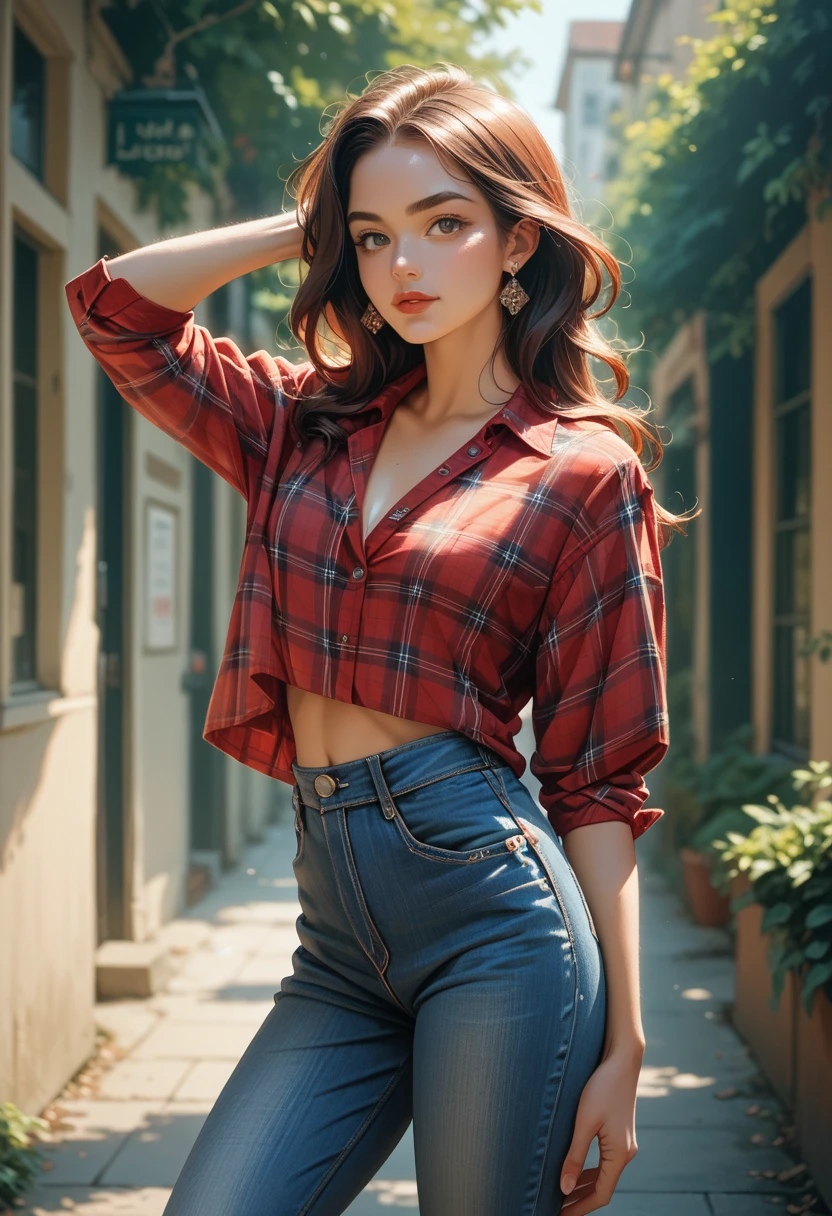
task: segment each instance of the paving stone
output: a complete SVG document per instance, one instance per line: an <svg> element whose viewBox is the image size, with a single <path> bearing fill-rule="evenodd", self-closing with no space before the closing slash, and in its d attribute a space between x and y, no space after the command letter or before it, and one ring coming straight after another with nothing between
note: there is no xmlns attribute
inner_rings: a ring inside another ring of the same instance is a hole
<svg viewBox="0 0 832 1216"><path fill-rule="evenodd" d="M734 1002L734 971L732 959L683 959L647 956L641 959L640 970L643 1017L653 1012L677 1012L691 1009L708 1010L713 1014L720 1013Z"/></svg>
<svg viewBox="0 0 832 1216"><path fill-rule="evenodd" d="M134 1058L121 1061L105 1074L99 1087L99 1096L104 1099L167 1099L172 1097L177 1088L194 1065L193 1059L146 1059Z"/></svg>
<svg viewBox="0 0 832 1216"><path fill-rule="evenodd" d="M154 1000L154 1009L160 1014L165 1014L181 1021L214 1023L245 1023L257 1026L265 1019L273 1004L273 995L257 1000L226 999L224 993L209 996L196 994L159 994Z"/></svg>
<svg viewBox="0 0 832 1216"><path fill-rule="evenodd" d="M216 953L230 951L242 954L250 954L255 953L265 946L273 930L271 925L257 923L253 924L243 923L241 924L230 924L212 928L209 942L205 948Z"/></svg>
<svg viewBox="0 0 832 1216"><path fill-rule="evenodd" d="M52 1163L49 1173L49 1185L72 1184L89 1185L98 1179L101 1172L115 1156L131 1133L146 1126L163 1107L163 1101L111 1101L92 1099L71 1101L62 1100L59 1104L66 1113L65 1120L73 1125L71 1130L62 1131L60 1142L40 1145L46 1160Z"/></svg>
<svg viewBox="0 0 832 1216"><path fill-rule="evenodd" d="M211 1107L211 1103L182 1103L173 1101L166 1104L164 1110L157 1113L125 1141L100 1178L102 1186L138 1186L173 1187Z"/></svg>
<svg viewBox="0 0 832 1216"><path fill-rule="evenodd" d="M230 1060L220 1061L201 1061L195 1064L172 1095L176 1100L199 1101L215 1101L236 1066L236 1061Z"/></svg>
<svg viewBox="0 0 832 1216"><path fill-rule="evenodd" d="M709 1193L708 1198L712 1208L713 1216L773 1216L777 1213L786 1213L786 1203L781 1196L765 1196L758 1194L738 1195ZM794 1193L800 1195L802 1190Z"/></svg>
<svg viewBox="0 0 832 1216"><path fill-rule="evenodd" d="M758 1071L732 1027L716 1023L698 1012L668 1012L645 1012L644 1025L647 1044L639 1081L637 1117L638 1126L720 1126L730 1124L751 1134L767 1129L743 1113L750 1100L747 1089L744 1097L741 1089L758 1076ZM735 1099L716 1099L715 1094L733 1087L741 1091Z"/></svg>
<svg viewBox="0 0 832 1216"><path fill-rule="evenodd" d="M762 1178L753 1179L748 1176L747 1170L782 1170L794 1164L790 1155L769 1145L756 1145L732 1128L661 1128L640 1126L637 1115L638 1154L628 1165L620 1178L617 1190L647 1192L665 1191L675 1193L720 1192L724 1193L758 1191L762 1195L776 1192L792 1194L793 1186Z"/></svg>
<svg viewBox="0 0 832 1216"><path fill-rule="evenodd" d="M170 1189L150 1187L119 1189L95 1187L53 1186L46 1185L35 1189L28 1194L26 1207L18 1210L26 1216L47 1216L47 1214L72 1212L76 1216L161 1216L170 1195Z"/></svg>
<svg viewBox="0 0 832 1216"><path fill-rule="evenodd" d="M156 938L161 942L174 954L183 954L199 949L210 940L212 931L210 923L204 919L178 917L162 926L156 933Z"/></svg>
<svg viewBox="0 0 832 1216"><path fill-rule="evenodd" d="M610 1202L603 1210L613 1216L681 1216L711 1216L705 1195L697 1194L683 1194L661 1193L657 1194L621 1193L617 1188ZM563 1216L569 1216L567 1207Z"/></svg>
<svg viewBox="0 0 832 1216"><path fill-rule="evenodd" d="M213 1023L201 1022L193 1023L167 1018L140 1044L134 1055L135 1059L151 1059L170 1058L178 1060L185 1059L229 1059L238 1060L254 1035L252 1027L244 1023Z"/></svg>
<svg viewBox="0 0 832 1216"><path fill-rule="evenodd" d="M292 972L291 951L279 958L263 958L259 956L249 959L242 967L235 977L235 986L271 987L274 992L280 987L281 979Z"/></svg>
<svg viewBox="0 0 832 1216"><path fill-rule="evenodd" d="M113 1034L118 1045L129 1052L158 1023L159 1015L151 1006L147 999L139 1000L105 1001L97 1002L94 1009L94 1019L96 1024Z"/></svg>

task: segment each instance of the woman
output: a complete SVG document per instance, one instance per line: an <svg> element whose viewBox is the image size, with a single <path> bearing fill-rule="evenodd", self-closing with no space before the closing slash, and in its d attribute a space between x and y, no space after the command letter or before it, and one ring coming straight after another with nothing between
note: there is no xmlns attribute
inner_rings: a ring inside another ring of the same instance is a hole
<svg viewBox="0 0 832 1216"><path fill-rule="evenodd" d="M340 109L321 144L297 168L297 211L161 242L96 264L66 286L79 333L125 399L233 485L248 501L246 548L229 633L204 736L236 759L293 786L301 942L271 1009L211 1111L171 1195L166 1216L323 1216L342 1212L384 1163L412 1120L421 1216L548 1216L565 1206L576 1216L605 1205L636 1146L634 1107L644 1039L639 1009L637 875L633 842L664 813L646 809L644 776L668 749L659 524L682 530L680 520L659 508L638 455L652 428L629 409L604 400L589 370L588 355L611 365L621 397L629 383L622 359L597 333L590 314L606 266L615 295L621 283L616 259L571 215L559 170L541 135L524 112L453 65L385 71ZM308 268L289 318L310 359L300 365L261 350L249 356L194 323L193 305L232 278L272 262L300 257ZM526 765L512 742L530 698L536 746L529 768L541 780L540 808L519 779ZM582 1169L593 1137L599 1137L600 1167Z"/></svg>

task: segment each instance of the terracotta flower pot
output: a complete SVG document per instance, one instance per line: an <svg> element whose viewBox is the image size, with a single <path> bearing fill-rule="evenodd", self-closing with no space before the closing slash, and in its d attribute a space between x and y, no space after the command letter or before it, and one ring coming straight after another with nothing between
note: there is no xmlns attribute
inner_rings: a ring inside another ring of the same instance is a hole
<svg viewBox="0 0 832 1216"><path fill-rule="evenodd" d="M770 936L761 932L763 909L760 904L752 904L735 913L735 991L732 1022L750 1047L758 1065L782 1100L790 1107L794 1105L795 1073L794 1033L797 997L797 980L793 971L788 971L776 1012L771 1010L768 1003L772 993L772 977L767 957ZM743 873L731 880L731 900L749 887L749 880Z"/></svg>
<svg viewBox="0 0 832 1216"><path fill-rule="evenodd" d="M827 1206L832 1206L832 1156L829 1151L832 1140L832 1003L821 990L814 990L811 1016L807 1016L802 999L796 1001L797 1031L796 1086L795 1115L802 1157L806 1162Z"/></svg>
<svg viewBox="0 0 832 1216"><path fill-rule="evenodd" d="M710 880L712 861L711 854L683 846L680 851L680 858L688 906L695 923L704 926L725 926L730 918L729 897L722 894L713 887Z"/></svg>

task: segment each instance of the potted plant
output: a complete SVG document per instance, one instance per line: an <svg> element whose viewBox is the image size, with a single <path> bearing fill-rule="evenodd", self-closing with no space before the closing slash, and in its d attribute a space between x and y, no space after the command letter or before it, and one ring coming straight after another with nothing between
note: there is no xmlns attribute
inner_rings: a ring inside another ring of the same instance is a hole
<svg viewBox="0 0 832 1216"><path fill-rule="evenodd" d="M714 883L723 891L733 891L730 910L743 917L755 904L758 918L757 942L748 942L753 950L766 937L765 955L770 977L769 1012L782 1015L781 996L789 990L788 1023L779 1027L778 1058L789 1052L790 1092L785 1095L794 1107L801 1149L826 1200L832 1197L832 1167L828 1152L829 1127L832 1120L832 799L832 763L816 762L792 772L793 786L802 800L789 808L774 794L767 796L768 806L747 804L742 808L757 824L748 834L727 830L725 840L714 840L711 845L718 856L713 873ZM742 1031L779 1092L783 1083L779 1059L772 1060L766 1010L746 999L741 987L750 972L742 958L744 935L737 932L737 1007L746 1009ZM745 878L744 890L736 885Z"/></svg>
<svg viewBox="0 0 832 1216"><path fill-rule="evenodd" d="M725 925L730 919L729 892L718 890L711 879L716 855L711 842L730 831L745 835L756 825L742 805L775 792L788 802L793 791L789 761L777 755L758 755L751 751L753 728L746 723L730 735L721 749L713 751L704 762L690 766L687 773L687 782L694 798L703 811L699 821L679 850L682 873L688 905L694 920L701 925Z"/></svg>

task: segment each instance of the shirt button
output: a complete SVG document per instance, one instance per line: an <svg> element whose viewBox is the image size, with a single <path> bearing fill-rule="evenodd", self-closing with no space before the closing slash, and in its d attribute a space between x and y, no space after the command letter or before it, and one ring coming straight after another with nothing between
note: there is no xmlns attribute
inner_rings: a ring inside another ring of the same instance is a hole
<svg viewBox="0 0 832 1216"><path fill-rule="evenodd" d="M437 470L438 474L445 475L450 472L449 466L444 465Z"/></svg>
<svg viewBox="0 0 832 1216"><path fill-rule="evenodd" d="M364 575L364 568L358 566L354 568L352 573L352 577L357 580L361 579Z"/></svg>
<svg viewBox="0 0 832 1216"><path fill-rule="evenodd" d="M296 446L298 449L302 448L302 441L297 441Z"/></svg>
<svg viewBox="0 0 832 1216"><path fill-rule="evenodd" d="M349 640L349 635L345 634L344 634L342 635L341 636L341 641L345 643Z"/></svg>
<svg viewBox="0 0 832 1216"><path fill-rule="evenodd" d="M479 453L479 447L472 445L467 450L467 454L472 457Z"/></svg>

